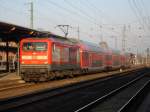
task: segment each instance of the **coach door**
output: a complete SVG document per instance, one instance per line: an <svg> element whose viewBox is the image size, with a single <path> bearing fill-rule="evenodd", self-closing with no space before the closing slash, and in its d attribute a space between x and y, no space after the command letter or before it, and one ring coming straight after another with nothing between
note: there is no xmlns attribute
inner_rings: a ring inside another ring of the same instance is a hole
<svg viewBox="0 0 150 112"><path fill-rule="evenodd" d="M89 53L87 52L83 52L82 61L83 62L82 65L84 67L88 67L89 65Z"/></svg>
<svg viewBox="0 0 150 112"><path fill-rule="evenodd" d="M69 48L69 53L70 61L71 65L77 65L78 61L77 63L77 49L72 47Z"/></svg>

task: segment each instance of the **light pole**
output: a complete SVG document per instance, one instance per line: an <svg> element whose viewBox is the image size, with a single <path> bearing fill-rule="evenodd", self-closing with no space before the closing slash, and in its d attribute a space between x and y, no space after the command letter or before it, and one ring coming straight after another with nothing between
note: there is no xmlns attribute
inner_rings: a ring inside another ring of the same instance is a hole
<svg viewBox="0 0 150 112"><path fill-rule="evenodd" d="M103 35L102 28L103 28L101 24L100 26L100 34L101 32L100 37L102 43L103 41Z"/></svg>
<svg viewBox="0 0 150 112"><path fill-rule="evenodd" d="M142 43L141 45L142 40L142 36L140 34L138 37L140 50L139 49L139 54L142 54Z"/></svg>
<svg viewBox="0 0 150 112"><path fill-rule="evenodd" d="M117 37L112 35L111 38L114 38L115 42L114 45L115 43L115 49L117 49Z"/></svg>

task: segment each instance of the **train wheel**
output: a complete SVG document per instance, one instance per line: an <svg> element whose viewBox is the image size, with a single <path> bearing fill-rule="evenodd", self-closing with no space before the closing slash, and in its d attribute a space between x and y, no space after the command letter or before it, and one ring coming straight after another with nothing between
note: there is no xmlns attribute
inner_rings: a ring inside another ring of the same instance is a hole
<svg viewBox="0 0 150 112"><path fill-rule="evenodd" d="M23 78L25 82L30 82L32 80L30 78L26 77Z"/></svg>
<svg viewBox="0 0 150 112"><path fill-rule="evenodd" d="M87 68L85 71L86 71L86 74L90 73L89 72Z"/></svg>
<svg viewBox="0 0 150 112"><path fill-rule="evenodd" d="M48 76L50 80L55 79L55 77L56 77L54 72L50 72L48 75Z"/></svg>
<svg viewBox="0 0 150 112"><path fill-rule="evenodd" d="M59 71L54 72L55 74L55 78L62 78L63 76L61 72Z"/></svg>
<svg viewBox="0 0 150 112"><path fill-rule="evenodd" d="M45 74L41 75L41 77L39 79L39 81L43 82L49 80L46 78L48 78L47 74Z"/></svg>

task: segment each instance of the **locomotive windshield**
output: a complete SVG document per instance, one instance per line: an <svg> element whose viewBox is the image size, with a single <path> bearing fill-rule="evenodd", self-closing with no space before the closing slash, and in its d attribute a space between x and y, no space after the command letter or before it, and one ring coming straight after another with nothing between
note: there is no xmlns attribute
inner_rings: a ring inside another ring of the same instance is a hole
<svg viewBox="0 0 150 112"><path fill-rule="evenodd" d="M45 42L25 42L24 44L23 42L23 47L22 47L24 51L46 51L47 49L47 43Z"/></svg>

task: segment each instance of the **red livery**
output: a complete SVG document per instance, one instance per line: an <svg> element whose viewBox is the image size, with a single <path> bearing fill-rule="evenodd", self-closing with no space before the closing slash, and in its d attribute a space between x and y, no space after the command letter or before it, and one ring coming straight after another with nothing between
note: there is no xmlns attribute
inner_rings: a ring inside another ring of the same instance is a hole
<svg viewBox="0 0 150 112"><path fill-rule="evenodd" d="M129 64L129 59L128 55L121 54L120 52L112 50L105 50L100 47L100 46L92 44L87 42L81 41L75 41L72 39L61 38L55 37L50 37L48 38L29 38L23 39L21 40L20 49L20 73L22 78L26 81L45 81L56 78L57 77L73 77L74 75L83 74L90 72L94 72L111 69L115 69L128 66Z"/></svg>

